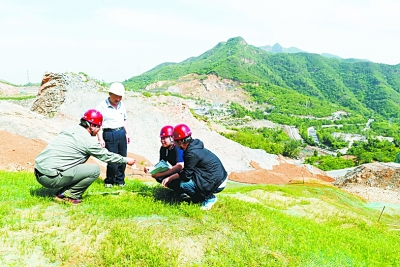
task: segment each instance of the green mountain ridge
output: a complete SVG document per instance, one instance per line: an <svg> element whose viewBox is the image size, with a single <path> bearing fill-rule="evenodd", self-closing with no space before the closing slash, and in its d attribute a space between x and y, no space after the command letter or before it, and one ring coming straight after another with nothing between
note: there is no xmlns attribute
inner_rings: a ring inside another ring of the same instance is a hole
<svg viewBox="0 0 400 267"><path fill-rule="evenodd" d="M260 46L259 48L272 53L311 53L300 49L296 47L291 47L287 48L283 47L278 43L272 46L270 45ZM320 55L324 57L340 59L349 62L370 62L370 60L366 59L360 59L352 58L344 59L339 56L328 53L321 53Z"/></svg>
<svg viewBox="0 0 400 267"><path fill-rule="evenodd" d="M276 44L272 46L268 45L258 47L266 51L274 53L292 53L307 52L295 47L292 47L286 48L282 47L279 43L276 43Z"/></svg>
<svg viewBox="0 0 400 267"><path fill-rule="evenodd" d="M298 52L300 53L270 53L260 48L250 45L242 37L234 37L225 42L221 42L211 49L196 57L189 58L179 63L164 63L141 75L133 77L125 81L126 87L130 90L139 90L161 78L173 81L187 74L194 73L201 75L214 74L221 78L231 79L249 85L248 89L257 103L271 104L279 109L283 107L271 102L274 97L271 92L285 91L287 95L296 94L302 97L299 102L285 103L290 106L292 114L305 115L300 109L309 98L310 105L332 107L326 114L335 109L342 109L365 116L380 116L386 118L399 118L400 110L400 65L390 65L368 62L360 60L346 60L334 58L328 58L317 54Z"/></svg>

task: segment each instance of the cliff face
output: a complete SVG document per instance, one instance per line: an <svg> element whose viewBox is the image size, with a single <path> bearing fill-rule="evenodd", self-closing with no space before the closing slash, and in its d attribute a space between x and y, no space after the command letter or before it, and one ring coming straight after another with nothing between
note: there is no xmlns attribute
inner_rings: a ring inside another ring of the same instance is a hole
<svg viewBox="0 0 400 267"><path fill-rule="evenodd" d="M65 102L74 98L67 96L75 93L86 92L96 92L103 88L93 80L86 76L81 74L78 75L69 73L59 73L45 72L42 78L41 86L39 88L37 96L30 110L49 117L54 116Z"/></svg>
<svg viewBox="0 0 400 267"><path fill-rule="evenodd" d="M162 87L168 89L168 92L182 94L180 95L191 97L197 99L197 98L215 103L215 102L226 104L229 102L236 102L245 106L247 102L251 102L251 98L247 91L240 88L241 83L226 79L221 79L214 75L201 76L196 74L190 74L180 78L176 81L172 82L164 80L149 85L144 89L149 90Z"/></svg>

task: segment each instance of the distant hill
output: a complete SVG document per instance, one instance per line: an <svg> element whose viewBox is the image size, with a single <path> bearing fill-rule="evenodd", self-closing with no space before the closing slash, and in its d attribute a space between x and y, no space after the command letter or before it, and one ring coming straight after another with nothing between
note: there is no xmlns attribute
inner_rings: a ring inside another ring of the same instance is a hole
<svg viewBox="0 0 400 267"><path fill-rule="evenodd" d="M296 53L272 53L260 48L250 45L241 37L230 38L227 42L221 42L211 49L196 57L189 58L179 63L164 63L141 75L133 77L125 81L126 87L130 90L137 91L156 81L161 77L172 82L185 75L192 73L200 75L214 74L221 78L230 79L241 83L243 88L250 92L255 102L268 105L273 108L267 111L283 114L312 115L324 116L330 114L334 111L342 109L354 114L360 114L364 116L381 116L385 118L400 118L400 65L392 65L380 64L358 60L344 60L333 57L329 58L316 54L300 52Z"/></svg>
<svg viewBox="0 0 400 267"><path fill-rule="evenodd" d="M341 57L331 54L327 53L321 53L321 57L322 56L329 58L332 58L341 59Z"/></svg>
<svg viewBox="0 0 400 267"><path fill-rule="evenodd" d="M268 52L275 53L310 53L308 52L295 47L291 47L287 48L282 47L279 43L276 43L276 44L272 46L268 45L258 47ZM320 55L324 57L331 58L341 59L347 61L347 62L351 62L364 61L369 62L369 60L367 59L353 59L355 58L348 59L344 59L339 56L327 53L321 53Z"/></svg>
<svg viewBox="0 0 400 267"><path fill-rule="evenodd" d="M291 47L287 48L282 47L279 43L276 43L276 44L272 46L269 45L258 47L266 51L273 53L294 53L307 52L295 47Z"/></svg>

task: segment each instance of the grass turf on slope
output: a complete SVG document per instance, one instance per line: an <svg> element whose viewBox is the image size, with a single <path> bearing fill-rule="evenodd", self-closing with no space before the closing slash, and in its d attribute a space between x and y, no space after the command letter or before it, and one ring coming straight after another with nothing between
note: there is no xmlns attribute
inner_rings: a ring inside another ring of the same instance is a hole
<svg viewBox="0 0 400 267"><path fill-rule="evenodd" d="M127 187L121 189L104 189L102 181L98 180L85 192L83 204L77 206L55 203L52 198L56 190L42 188L36 181L32 173L20 172L0 172L0 266L7 266L38 266L395 266L400 260L399 248L400 236L398 231L389 231L392 226L400 221L400 213L384 213L378 222L380 210L369 208L359 199L331 186L316 184L279 185L258 185L252 186L229 183L226 189L218 195L218 201L211 211L201 211L198 204L174 201L170 190L135 180L127 180Z"/></svg>

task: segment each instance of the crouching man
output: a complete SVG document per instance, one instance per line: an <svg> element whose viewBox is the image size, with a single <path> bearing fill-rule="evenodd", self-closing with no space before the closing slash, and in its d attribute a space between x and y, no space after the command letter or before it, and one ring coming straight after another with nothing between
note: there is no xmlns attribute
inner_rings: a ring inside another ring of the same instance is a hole
<svg viewBox="0 0 400 267"><path fill-rule="evenodd" d="M215 194L220 192L225 188L227 181L227 173L219 158L213 153L204 147L203 141L191 137L192 133L189 127L184 124L179 124L174 127L174 141L184 152L184 167L181 172L172 175L162 181L162 185L166 186L172 181L176 179L181 179L180 186L183 192L190 196L194 202L202 202L201 207L202 210L210 210L217 200Z"/></svg>
<svg viewBox="0 0 400 267"><path fill-rule="evenodd" d="M103 117L99 111L90 108L81 118L80 124L64 130L54 139L47 146L35 159L35 175L38 182L43 186L47 188L62 188L56 193L55 201L66 201L76 205L82 203L82 195L91 184L99 177L100 171L100 167L95 164L84 164L91 155L107 163L127 164L132 166L135 162L135 159L122 156L118 154L110 152L101 146L95 137L102 125Z"/></svg>

